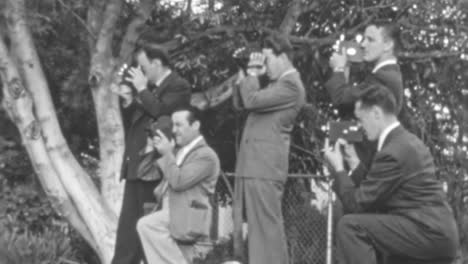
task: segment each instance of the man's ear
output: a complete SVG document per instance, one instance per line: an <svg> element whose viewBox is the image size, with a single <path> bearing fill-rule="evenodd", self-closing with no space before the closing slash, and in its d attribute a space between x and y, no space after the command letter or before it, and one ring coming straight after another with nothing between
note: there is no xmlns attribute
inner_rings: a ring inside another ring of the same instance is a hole
<svg viewBox="0 0 468 264"><path fill-rule="evenodd" d="M195 129L200 130L200 124L201 126L200 121L196 120L197 121L194 121L192 125Z"/></svg>
<svg viewBox="0 0 468 264"><path fill-rule="evenodd" d="M372 107L372 114L375 118L376 120L380 120L382 119L384 114L382 109L381 108L381 107L375 105L373 106Z"/></svg>
<svg viewBox="0 0 468 264"><path fill-rule="evenodd" d="M155 58L155 59L152 60L151 63L158 66L161 66L162 64L160 59Z"/></svg>
<svg viewBox="0 0 468 264"><path fill-rule="evenodd" d="M395 46L394 40L393 40L389 38L387 38L386 40L385 38L384 45L384 50L389 51L393 51L394 49L394 44Z"/></svg>

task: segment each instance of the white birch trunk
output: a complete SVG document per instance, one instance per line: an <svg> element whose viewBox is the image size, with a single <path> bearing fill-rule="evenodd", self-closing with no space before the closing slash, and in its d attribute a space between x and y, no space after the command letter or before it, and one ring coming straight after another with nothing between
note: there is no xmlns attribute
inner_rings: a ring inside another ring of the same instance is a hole
<svg viewBox="0 0 468 264"><path fill-rule="evenodd" d="M74 226L91 246L97 250L97 246L88 229L81 218L73 203L70 199L53 166L47 154L43 139L41 136L39 126L33 114L33 104L29 94L24 88L19 75L13 62L10 58L4 42L0 42L0 58L4 58L0 61L1 76L3 87L3 91L4 99L2 103L10 118L14 121L17 126L21 136L23 144L32 162L33 167L38 175L40 175L39 180L54 209Z"/></svg>
<svg viewBox="0 0 468 264"><path fill-rule="evenodd" d="M115 239L116 217L102 198L90 178L73 156L67 145L60 128L41 66L25 19L24 0L7 1L6 12L8 31L12 44L12 52L16 57L23 82L30 93L35 107L35 112L42 134L48 156L66 191L80 214L97 246L97 251L101 258L102 263L110 263L113 253ZM40 178L46 176L39 173Z"/></svg>

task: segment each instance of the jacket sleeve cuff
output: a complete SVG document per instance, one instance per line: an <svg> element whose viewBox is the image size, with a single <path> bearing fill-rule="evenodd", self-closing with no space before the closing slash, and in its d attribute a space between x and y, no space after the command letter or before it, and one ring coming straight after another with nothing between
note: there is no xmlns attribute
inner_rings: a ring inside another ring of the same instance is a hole
<svg viewBox="0 0 468 264"><path fill-rule="evenodd" d="M367 168L361 161L358 166L353 170L350 176L350 177L353 182L355 186L359 186L361 182L364 178L367 173Z"/></svg>
<svg viewBox="0 0 468 264"><path fill-rule="evenodd" d="M350 177L348 176L348 172L344 171L339 171L341 172L335 172L333 176L334 177L334 181L332 185L332 189L339 194L344 193L345 190L350 188L354 188L354 184Z"/></svg>

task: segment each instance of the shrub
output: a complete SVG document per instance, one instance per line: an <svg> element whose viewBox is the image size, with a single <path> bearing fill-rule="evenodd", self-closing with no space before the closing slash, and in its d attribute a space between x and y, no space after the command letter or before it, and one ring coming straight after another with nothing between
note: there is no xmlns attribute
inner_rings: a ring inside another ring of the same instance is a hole
<svg viewBox="0 0 468 264"><path fill-rule="evenodd" d="M76 253L71 246L69 236L57 228L44 230L41 234L35 234L31 232L20 232L4 227L0 240L0 263L11 264L67 264L78 263L75 257Z"/></svg>

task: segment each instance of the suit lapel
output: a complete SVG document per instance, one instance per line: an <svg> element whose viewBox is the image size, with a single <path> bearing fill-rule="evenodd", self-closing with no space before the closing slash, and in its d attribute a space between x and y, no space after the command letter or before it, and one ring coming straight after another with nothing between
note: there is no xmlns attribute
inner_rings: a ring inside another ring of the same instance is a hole
<svg viewBox="0 0 468 264"><path fill-rule="evenodd" d="M160 84L155 90L154 93L158 96L159 96L164 92L165 92L170 85L169 84L173 81L171 80L175 77L175 73L173 72L171 72Z"/></svg>
<svg viewBox="0 0 468 264"><path fill-rule="evenodd" d="M391 131L390 132L385 139L382 145L381 151L383 149L384 149L387 144L392 141L396 139L405 132L405 130L402 126L401 124L399 125Z"/></svg>

